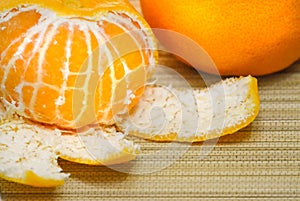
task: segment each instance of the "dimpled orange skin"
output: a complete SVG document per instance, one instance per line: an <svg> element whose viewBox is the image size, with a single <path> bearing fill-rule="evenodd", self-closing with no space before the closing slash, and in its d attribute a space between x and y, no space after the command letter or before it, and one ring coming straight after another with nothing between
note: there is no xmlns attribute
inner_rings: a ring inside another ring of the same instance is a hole
<svg viewBox="0 0 300 201"><path fill-rule="evenodd" d="M109 124L113 122L113 114L117 113L134 104L142 93L143 86L150 70L147 66L152 65L156 57L155 46L152 34L147 23L126 0L70 0L66 1L58 0L25 0L21 1L17 0L8 1L0 0L0 7L0 73L1 95L5 102L15 105L19 113L35 121L55 125L62 128L71 129L79 128L92 123L98 123ZM124 36L122 42L117 41L119 36ZM137 31L136 35L131 35L130 31ZM127 100L130 94L132 100ZM133 47L132 51L126 46ZM148 37L148 41L142 39Z"/></svg>
<svg viewBox="0 0 300 201"><path fill-rule="evenodd" d="M153 28L160 28L172 30L185 35L196 42L207 51L214 61L221 75L263 75L273 73L282 70L300 58L300 5L299 0L257 0L245 1L223 0L140 0L143 13L145 18ZM180 49L186 49L177 41L161 41L166 46L176 46ZM195 67L203 71L214 73L214 69L210 69L204 68L201 64Z"/></svg>

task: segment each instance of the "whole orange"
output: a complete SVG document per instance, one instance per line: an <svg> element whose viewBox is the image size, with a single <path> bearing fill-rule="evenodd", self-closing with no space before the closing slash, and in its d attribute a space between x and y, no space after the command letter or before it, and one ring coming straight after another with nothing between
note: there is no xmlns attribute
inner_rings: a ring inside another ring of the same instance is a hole
<svg viewBox="0 0 300 201"><path fill-rule="evenodd" d="M257 0L245 1L221 0L140 0L143 13L145 18L153 28L159 28L172 30L180 33L190 38L207 51L215 63L221 75L264 75L279 71L287 67L300 58L300 4L299 0ZM166 46L175 46L179 49L187 49L181 41L164 40L160 41ZM196 68L204 71L213 73L215 70L202 66L200 61ZM192 48L189 53L193 54ZM194 55L195 59L198 55Z"/></svg>

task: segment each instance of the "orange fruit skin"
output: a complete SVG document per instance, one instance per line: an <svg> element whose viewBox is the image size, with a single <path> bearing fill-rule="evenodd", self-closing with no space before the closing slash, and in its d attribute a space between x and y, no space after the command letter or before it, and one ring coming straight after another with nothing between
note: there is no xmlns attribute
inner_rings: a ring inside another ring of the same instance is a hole
<svg viewBox="0 0 300 201"><path fill-rule="evenodd" d="M8 1L0 0L0 81L1 89L0 94L5 102L15 105L18 113L32 120L48 124L53 124L65 129L75 129L94 123L109 124L113 123L113 115L131 107L142 93L143 86L152 69L157 57L153 35L148 24L126 0L70 0L66 1L58 0L26 0L22 1L16 0Z"/></svg>
<svg viewBox="0 0 300 201"><path fill-rule="evenodd" d="M27 171L24 178L21 179L11 178L4 175L0 175L0 177L1 177L9 181L10 181L22 184L29 185L35 187L46 187L50 188L51 187L55 187L64 185L64 180L59 180L47 179L39 176L35 174L35 173L31 171Z"/></svg>
<svg viewBox="0 0 300 201"><path fill-rule="evenodd" d="M282 70L300 58L300 5L299 0L258 0L244 1L220 0L140 0L143 13L145 18L153 28L158 28L172 30L180 33L192 39L208 52L215 63L221 75L263 75L273 73ZM160 41L167 47L172 47L176 46L179 49L186 49L180 41L164 40ZM217 73L212 69L208 69L202 66L200 60L198 65L195 67L203 71L211 73ZM192 55L196 58L198 55ZM191 50L190 54L194 54Z"/></svg>

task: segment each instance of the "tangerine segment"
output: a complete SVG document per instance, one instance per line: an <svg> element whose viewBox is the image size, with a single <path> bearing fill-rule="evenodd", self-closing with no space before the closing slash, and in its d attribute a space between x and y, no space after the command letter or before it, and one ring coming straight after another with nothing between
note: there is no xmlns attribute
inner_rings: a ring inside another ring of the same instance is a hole
<svg viewBox="0 0 300 201"><path fill-rule="evenodd" d="M145 84L145 76L139 77L141 71L146 75L153 69L146 66L154 66L156 58L155 44L152 33L148 30L148 26L138 14L129 6L121 10L119 5L124 5L123 0L118 4L111 5L111 1L105 1L110 7L97 8L98 12L94 18L89 15L76 14L75 10L73 14L58 15L63 11L58 5L63 2L49 0L51 9L43 7L45 3L29 2L25 5L17 5L12 8L8 8L0 13L0 53L1 57L0 76L1 94L5 100L15 105L17 112L35 121L49 124L53 124L66 129L75 129L89 124L100 123L107 124L113 122L113 116L129 106L127 91L135 92L137 88L133 87L135 82ZM87 6L93 5L86 2L78 2ZM122 91L117 90L120 85L125 86ZM4 8L9 3L3 3Z"/></svg>
<svg viewBox="0 0 300 201"><path fill-rule="evenodd" d="M230 78L220 82L206 89L200 90L179 90L171 88L157 87L150 87L145 89L145 93L137 104L131 111L129 116L124 115L120 115L117 124L124 132L139 137L156 141L170 141L193 142L202 141L213 138L219 137L224 135L231 134L248 125L255 119L259 111L259 99L257 81L254 77L249 76L238 78ZM164 116L161 111L155 109L163 110Z"/></svg>
<svg viewBox="0 0 300 201"><path fill-rule="evenodd" d="M17 42L19 37L24 34L33 26L37 23L40 18L40 14L36 12L26 11L24 12L12 17L9 21L5 21L1 23L0 34L1 35L0 40L1 45L0 48L0 52L3 52L6 48L7 47ZM10 24L15 24L19 25L13 28L15 29L9 29ZM12 9L10 14L15 14L19 11L16 9ZM26 20L23 19L28 19Z"/></svg>

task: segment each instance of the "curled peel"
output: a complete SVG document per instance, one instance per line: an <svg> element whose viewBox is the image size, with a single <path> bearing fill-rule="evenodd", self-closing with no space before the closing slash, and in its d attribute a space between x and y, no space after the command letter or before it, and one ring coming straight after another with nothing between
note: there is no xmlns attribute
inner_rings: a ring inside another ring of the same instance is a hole
<svg viewBox="0 0 300 201"><path fill-rule="evenodd" d="M192 96L185 90L169 89L162 87L148 87L137 105L131 110L129 114L119 116L117 125L124 131L134 136L156 141L169 141L192 142L202 141L222 136L227 134L231 134L248 125L255 119L259 111L259 98L256 78L249 76L237 78L229 78L205 89L199 90L191 90ZM163 110L159 112L162 115L156 115L155 107Z"/></svg>
<svg viewBox="0 0 300 201"><path fill-rule="evenodd" d="M51 128L22 119L15 115L11 115L7 116L2 109L1 113L0 134L0 177L15 182L38 187L49 187L58 186L64 184L64 180L69 177L69 174L63 173L57 162L58 157L71 161L84 164L99 165L104 165L121 163L135 159L139 147L132 142L124 139L124 135L115 131L113 128L104 128L90 129L79 134L73 135L68 135L64 134L59 130Z"/></svg>

